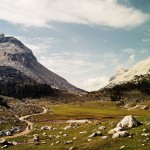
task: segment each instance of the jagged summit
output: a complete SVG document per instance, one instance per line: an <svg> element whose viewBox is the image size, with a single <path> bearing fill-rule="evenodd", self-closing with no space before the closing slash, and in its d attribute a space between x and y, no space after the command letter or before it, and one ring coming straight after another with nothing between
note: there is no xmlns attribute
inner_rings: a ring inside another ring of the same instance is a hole
<svg viewBox="0 0 150 150"><path fill-rule="evenodd" d="M108 86L111 86L127 82L133 80L135 76L146 75L146 74L150 74L150 57L146 59L142 61L141 61L136 64L130 69L129 70L123 69L120 71L114 76L110 79L110 82Z"/></svg>
<svg viewBox="0 0 150 150"><path fill-rule="evenodd" d="M5 37L5 35L4 34L0 34L0 66L9 66L14 68L20 71L27 76L35 80L39 83L45 83L49 85L51 85L51 87L61 90L65 90L65 91L78 93L85 92L82 90L77 88L69 83L64 79L56 74L52 72L39 63L36 58L33 54L31 50L25 46L22 42L13 37Z"/></svg>
<svg viewBox="0 0 150 150"><path fill-rule="evenodd" d="M16 50L12 48L12 49L11 53L22 52L30 52L32 51L28 48L20 41L14 37L5 37L5 35L4 34L0 34L0 44L5 45L9 45L11 42L12 45L10 46L16 46L19 48L17 49Z"/></svg>

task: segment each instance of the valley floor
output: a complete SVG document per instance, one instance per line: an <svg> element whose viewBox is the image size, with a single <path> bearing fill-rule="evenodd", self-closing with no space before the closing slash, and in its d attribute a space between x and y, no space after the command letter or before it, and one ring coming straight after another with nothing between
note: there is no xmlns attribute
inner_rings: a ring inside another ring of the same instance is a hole
<svg viewBox="0 0 150 150"><path fill-rule="evenodd" d="M31 112L32 116L28 116L28 121L33 123L33 127L30 127L31 132L29 134L21 136L8 139L8 141L14 141L18 144L14 146L10 146L6 149L11 150L59 150L117 150L121 149L128 150L149 150L150 146L150 128L150 110L148 109L145 110L140 108L146 105L148 107L150 106L150 102L144 102L136 105L136 107L132 104L120 104L113 102L92 101L86 102L79 102L79 101L68 103L53 103L46 99L44 100L29 100L27 105L31 108L25 112L23 110L21 116L29 115ZM108 131L114 128L121 119L127 115L133 115L138 120L143 123L141 126L133 128L128 130L131 136L123 138L117 138L113 139L112 135L108 135ZM97 131L99 131L103 134L98 136L92 137L88 137L93 133ZM86 123L67 123L68 120L80 120ZM46 108L46 112L42 114L32 115L43 111L42 107ZM6 130L7 126L3 127L5 125L0 124L0 128ZM33 109L35 111L30 111ZM10 125L7 127L10 128ZM19 111L19 107L17 110Z"/></svg>

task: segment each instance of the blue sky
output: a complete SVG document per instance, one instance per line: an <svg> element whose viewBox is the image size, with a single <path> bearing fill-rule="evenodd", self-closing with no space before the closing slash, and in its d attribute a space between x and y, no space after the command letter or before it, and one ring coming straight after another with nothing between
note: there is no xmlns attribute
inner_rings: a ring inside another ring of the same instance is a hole
<svg viewBox="0 0 150 150"><path fill-rule="evenodd" d="M107 84L110 77L116 73L119 68L129 68L139 61L148 58L150 55L150 0L74 0L8 0L1 0L0 5L0 32L4 33L8 36L14 36L20 40L32 50L34 54L41 63L52 71L63 77L76 86L90 91L99 89Z"/></svg>

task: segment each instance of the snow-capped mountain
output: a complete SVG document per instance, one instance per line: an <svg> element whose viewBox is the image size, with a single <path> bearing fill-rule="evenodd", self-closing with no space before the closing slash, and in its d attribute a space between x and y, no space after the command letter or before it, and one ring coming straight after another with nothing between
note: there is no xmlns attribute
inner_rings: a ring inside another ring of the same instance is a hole
<svg viewBox="0 0 150 150"><path fill-rule="evenodd" d="M135 76L146 75L146 74L150 74L150 57L146 59L142 61L141 61L134 65L131 69L127 70L128 69L123 69L119 70L115 76L111 77L108 87L109 87L120 84L128 82L134 79Z"/></svg>
<svg viewBox="0 0 150 150"><path fill-rule="evenodd" d="M0 66L7 66L12 67L21 72L25 75L35 80L36 82L41 83L45 83L49 85L53 88L55 88L61 90L65 90L65 91L78 93L84 92L83 90L79 89L76 87L67 82L65 79L54 73L49 70L39 63L36 58L33 54L31 50L28 48L21 42L15 38L13 37L5 37L4 34L1 34L0 37Z"/></svg>

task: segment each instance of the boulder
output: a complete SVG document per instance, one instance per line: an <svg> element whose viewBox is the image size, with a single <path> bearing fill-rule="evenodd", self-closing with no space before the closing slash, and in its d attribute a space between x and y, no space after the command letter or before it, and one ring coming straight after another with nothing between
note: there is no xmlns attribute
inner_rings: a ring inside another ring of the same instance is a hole
<svg viewBox="0 0 150 150"><path fill-rule="evenodd" d="M6 131L5 132L6 137L7 136L11 136L12 134L12 132L8 130Z"/></svg>
<svg viewBox="0 0 150 150"><path fill-rule="evenodd" d="M107 139L109 137L107 136L102 136L101 139Z"/></svg>
<svg viewBox="0 0 150 150"><path fill-rule="evenodd" d="M140 125L142 124L135 118L131 115L128 116L125 116L117 125L117 127L123 127L121 128L126 129L139 126Z"/></svg>
<svg viewBox="0 0 150 150"><path fill-rule="evenodd" d="M74 148L75 147L70 147L69 150L73 150Z"/></svg>
<svg viewBox="0 0 150 150"><path fill-rule="evenodd" d="M33 142L39 142L40 139L38 135L34 135L33 138Z"/></svg>
<svg viewBox="0 0 150 150"><path fill-rule="evenodd" d="M69 126L64 127L63 129L66 130L71 129L73 127L69 125Z"/></svg>
<svg viewBox="0 0 150 150"><path fill-rule="evenodd" d="M103 130L107 128L105 126L101 126L100 125L99 130Z"/></svg>
<svg viewBox="0 0 150 150"><path fill-rule="evenodd" d="M129 133L126 131L119 131L115 133L112 137L113 138L125 137L129 136Z"/></svg>
<svg viewBox="0 0 150 150"><path fill-rule="evenodd" d="M0 140L0 145L7 145L8 142L4 139Z"/></svg>
<svg viewBox="0 0 150 150"><path fill-rule="evenodd" d="M41 132L43 130L50 130L54 129L50 126L42 126L41 128Z"/></svg>
<svg viewBox="0 0 150 150"><path fill-rule="evenodd" d="M89 136L89 138L97 136L102 136L102 133L99 131L97 131L93 133Z"/></svg>
<svg viewBox="0 0 150 150"><path fill-rule="evenodd" d="M122 131L122 128L121 127L117 127L113 129L112 129L107 133L110 134L114 134L120 131Z"/></svg>

